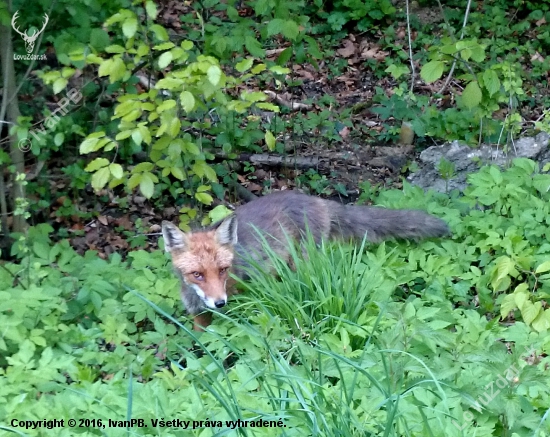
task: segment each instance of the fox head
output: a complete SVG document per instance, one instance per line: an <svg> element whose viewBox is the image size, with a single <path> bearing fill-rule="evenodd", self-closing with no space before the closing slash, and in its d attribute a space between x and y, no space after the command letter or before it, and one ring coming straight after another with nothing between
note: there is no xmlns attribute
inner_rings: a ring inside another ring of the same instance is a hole
<svg viewBox="0 0 550 437"><path fill-rule="evenodd" d="M173 224L165 221L161 224L165 245L165 250L171 254L174 267L180 274L185 285L194 292L206 307L214 309L223 307L227 302L226 282L228 278L228 274L233 262L234 254L233 248L237 243L237 220L235 216L229 216L213 228L208 230L185 233ZM189 312L200 312L200 308L191 308L187 307Z"/></svg>

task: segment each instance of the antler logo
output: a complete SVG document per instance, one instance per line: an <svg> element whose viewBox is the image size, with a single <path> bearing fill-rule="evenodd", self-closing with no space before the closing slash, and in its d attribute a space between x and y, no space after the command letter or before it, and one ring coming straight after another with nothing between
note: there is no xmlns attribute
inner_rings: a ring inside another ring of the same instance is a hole
<svg viewBox="0 0 550 437"><path fill-rule="evenodd" d="M37 38L42 33L46 26L49 20L48 14L44 14L45 21L41 30L35 32L31 35L26 34L29 30L28 28L23 34L16 26L16 21L18 17L18 11L17 11L13 16L11 24L14 30L21 35L25 43L26 50L28 54L32 53L34 49L34 45Z"/></svg>

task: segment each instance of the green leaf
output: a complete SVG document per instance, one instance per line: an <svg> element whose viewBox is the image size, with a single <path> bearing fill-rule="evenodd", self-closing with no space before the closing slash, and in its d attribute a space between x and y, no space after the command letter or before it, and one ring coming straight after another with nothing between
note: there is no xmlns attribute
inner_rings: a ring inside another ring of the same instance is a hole
<svg viewBox="0 0 550 437"><path fill-rule="evenodd" d="M132 15L125 20L122 26L122 30L125 37L127 38L131 38L136 34L137 30L138 21L135 15Z"/></svg>
<svg viewBox="0 0 550 437"><path fill-rule="evenodd" d="M167 78L160 79L155 86L156 89L164 89L168 90L181 89L184 80L171 77L167 77Z"/></svg>
<svg viewBox="0 0 550 437"><path fill-rule="evenodd" d="M142 177L143 173L134 173L136 174L132 174L127 184L129 189L133 189L137 186L138 186L142 179Z"/></svg>
<svg viewBox="0 0 550 437"><path fill-rule="evenodd" d="M395 80L399 79L402 75L407 74L409 73L409 69L407 66L400 64L401 65L393 64L386 68L385 72L390 73Z"/></svg>
<svg viewBox="0 0 550 437"><path fill-rule="evenodd" d="M54 81L53 86L53 90L54 94L57 94L64 89L65 89L68 83L68 80L64 78L61 77Z"/></svg>
<svg viewBox="0 0 550 437"><path fill-rule="evenodd" d="M112 59L108 59L104 61L103 61L99 67L100 68L96 71L99 77L107 76L111 73L111 69L113 65L113 61Z"/></svg>
<svg viewBox="0 0 550 437"><path fill-rule="evenodd" d="M519 309L522 310L525 305L529 300L529 295L527 292L523 291L521 292L514 292L512 295L514 299L515 306Z"/></svg>
<svg viewBox="0 0 550 437"><path fill-rule="evenodd" d="M468 84L465 88L462 94L462 103L469 109L479 106L482 97L482 93L478 84L476 80Z"/></svg>
<svg viewBox="0 0 550 437"><path fill-rule="evenodd" d="M150 172L152 169L153 171L154 165L150 162L143 162L138 164L133 168L132 173L143 172Z"/></svg>
<svg viewBox="0 0 550 437"><path fill-rule="evenodd" d="M111 45L107 47L106 46L105 51L108 53L116 53L121 54L126 52L124 51L126 51L124 47L119 45ZM106 61L102 58L99 58L103 61Z"/></svg>
<svg viewBox="0 0 550 437"><path fill-rule="evenodd" d="M157 16L157 12L158 13L156 4L153 1L147 0L145 6L147 14L150 19L155 20Z"/></svg>
<svg viewBox="0 0 550 437"><path fill-rule="evenodd" d="M59 132L55 135L54 140L54 144L59 147L60 146L63 144L65 137L63 133Z"/></svg>
<svg viewBox="0 0 550 437"><path fill-rule="evenodd" d="M276 60L277 65L283 65L287 63L291 58L294 52L292 46L291 46L289 47L288 47L284 50L280 54Z"/></svg>
<svg viewBox="0 0 550 437"><path fill-rule="evenodd" d="M217 182L217 176L214 170L204 161L196 161L194 165L192 167L193 172L199 176L201 177L205 177L209 180L213 182Z"/></svg>
<svg viewBox="0 0 550 437"><path fill-rule="evenodd" d="M209 212L208 215L214 223L219 221L231 214L232 214L233 211L227 208L226 206L222 205L218 205Z"/></svg>
<svg viewBox="0 0 550 437"><path fill-rule="evenodd" d="M279 33L283 35L287 38L293 40L299 35L300 30L298 25L295 21L291 20L285 20L277 18L269 21L267 29L268 33L268 37Z"/></svg>
<svg viewBox="0 0 550 437"><path fill-rule="evenodd" d="M261 109L264 109L270 111L276 112L280 112L280 108L274 104L273 103L263 102L258 102L260 103L256 103L255 107L256 106Z"/></svg>
<svg viewBox="0 0 550 437"><path fill-rule="evenodd" d="M300 33L300 29L298 25L295 21L291 20L285 20L285 22L282 28L282 34L287 38L291 40L295 40L298 36Z"/></svg>
<svg viewBox="0 0 550 437"><path fill-rule="evenodd" d="M220 82L222 75L222 73L221 69L217 66L213 65L208 68L207 72L207 76L209 81L212 85L217 86Z"/></svg>
<svg viewBox="0 0 550 437"><path fill-rule="evenodd" d="M211 195L207 193L201 192L203 193L197 193L195 194L195 198L200 202L204 204L209 205L213 202L213 199Z"/></svg>
<svg viewBox="0 0 550 437"><path fill-rule="evenodd" d="M117 179L121 179L122 178L124 173L121 165L116 163L113 163L109 165L109 169L113 177Z"/></svg>
<svg viewBox="0 0 550 437"><path fill-rule="evenodd" d="M170 41L153 46L153 50L158 51L166 51L171 49L175 47L175 44Z"/></svg>
<svg viewBox="0 0 550 437"><path fill-rule="evenodd" d="M153 32L157 40L162 41L167 41L169 38L168 34L165 28L164 27L157 24L154 24L149 27L149 31Z"/></svg>
<svg viewBox="0 0 550 437"><path fill-rule="evenodd" d="M61 75L61 77L68 78L72 77L74 74L76 69L64 67L62 70Z"/></svg>
<svg viewBox="0 0 550 437"><path fill-rule="evenodd" d="M501 303L501 304L500 310L501 318L503 318L507 317L510 312L517 308L517 305L515 301L515 297L514 294L510 294L505 296Z"/></svg>
<svg viewBox="0 0 550 437"><path fill-rule="evenodd" d="M258 64L252 68L251 73L254 74L258 74L266 70L267 68L266 64L260 63L262 64Z"/></svg>
<svg viewBox="0 0 550 437"><path fill-rule="evenodd" d="M167 136L163 136L154 143L152 149L155 150L163 150L169 147L169 146L171 142L171 138Z"/></svg>
<svg viewBox="0 0 550 437"><path fill-rule="evenodd" d="M150 52L150 50L148 46L144 44L140 44L137 49L136 52L138 56L143 57L149 54Z"/></svg>
<svg viewBox="0 0 550 437"><path fill-rule="evenodd" d="M547 194L550 190L550 175L546 174L535 174L532 178L533 187L542 194Z"/></svg>
<svg viewBox="0 0 550 437"><path fill-rule="evenodd" d="M491 277L491 284L492 288L496 291L503 291L502 286L509 284L509 276L516 277L518 273L515 267L516 265L514 260L506 256L501 256L496 260L496 264L493 270Z"/></svg>
<svg viewBox="0 0 550 437"><path fill-rule="evenodd" d="M134 110L137 102L136 101L132 99L133 100L128 100L116 105L114 114L118 116L123 116L128 114Z"/></svg>
<svg viewBox="0 0 550 437"><path fill-rule="evenodd" d="M265 134L265 141L267 146L270 151L273 151L275 148L276 144L276 140L273 134L268 130L267 130Z"/></svg>
<svg viewBox="0 0 550 437"><path fill-rule="evenodd" d="M174 117L170 122L168 128L167 133L173 137L174 138L180 133L181 129L181 121L176 117Z"/></svg>
<svg viewBox="0 0 550 437"><path fill-rule="evenodd" d="M102 29L97 28L91 30L90 35L90 44L96 51L100 52L104 50L108 45L110 41L108 33Z"/></svg>
<svg viewBox="0 0 550 437"><path fill-rule="evenodd" d="M169 51L164 53L159 57L158 61L158 65L160 69L164 69L165 68L171 63L173 59L173 54Z"/></svg>
<svg viewBox="0 0 550 437"><path fill-rule="evenodd" d="M133 140L138 146L141 145L142 140L143 138L140 132L137 129L132 132L131 136Z"/></svg>
<svg viewBox="0 0 550 437"><path fill-rule="evenodd" d="M479 44L472 47L471 48L471 56L474 61L478 63L484 62L485 58L485 46L480 44Z"/></svg>
<svg viewBox="0 0 550 437"><path fill-rule="evenodd" d="M544 273L545 272L550 271L550 260L544 262L537 267L535 271L536 274Z"/></svg>
<svg viewBox="0 0 550 437"><path fill-rule="evenodd" d="M421 77L426 83L430 83L435 81L441 78L443 73L445 64L441 61L434 60L429 62L423 66L420 73Z"/></svg>
<svg viewBox="0 0 550 437"><path fill-rule="evenodd" d="M105 136L105 132L98 132L88 136L81 144L79 150L80 154L85 154L90 153L95 150L95 147L98 142L100 138Z"/></svg>
<svg viewBox="0 0 550 437"><path fill-rule="evenodd" d="M489 172L493 179L496 184L501 184L503 181L503 177L501 173L499 168L495 166L490 166L489 171Z"/></svg>
<svg viewBox="0 0 550 437"><path fill-rule="evenodd" d="M180 95L180 101L182 106L184 110L188 113L192 112L195 107L196 102L195 98L191 92L187 91L183 91Z"/></svg>
<svg viewBox="0 0 550 437"><path fill-rule="evenodd" d="M102 77L108 75L111 82L114 82L123 78L126 72L126 67L124 63L120 57L117 57L105 60L100 66L98 71L98 75Z"/></svg>
<svg viewBox="0 0 550 437"><path fill-rule="evenodd" d="M263 101L267 100L267 95L263 92L257 91L255 92L243 91L241 95L241 98L246 101L252 102L256 102Z"/></svg>
<svg viewBox="0 0 550 437"><path fill-rule="evenodd" d="M469 48L465 48L461 50L460 53L461 58L466 61L469 60L469 59L472 54L472 50L469 49Z"/></svg>
<svg viewBox="0 0 550 437"><path fill-rule="evenodd" d="M101 168L92 175L91 182L92 186L95 191L99 191L107 184L109 180L111 175L110 171L108 167Z"/></svg>
<svg viewBox="0 0 550 437"><path fill-rule="evenodd" d="M541 332L545 332L549 330L550 328L550 312L549 310L545 310L540 312L534 321L533 319L532 326L536 331Z"/></svg>
<svg viewBox="0 0 550 437"><path fill-rule="evenodd" d="M288 68L277 65L272 65L274 66L269 67L269 70L274 73L283 75L288 74L290 73L290 69Z"/></svg>
<svg viewBox="0 0 550 437"><path fill-rule="evenodd" d="M176 107L177 102L173 99L169 99L161 103L157 108L157 113L161 114L160 113L171 109Z"/></svg>
<svg viewBox="0 0 550 437"><path fill-rule="evenodd" d="M50 250L50 246L44 242L38 242L38 241L33 244L33 252L40 258L41 258L45 260L49 260Z"/></svg>
<svg viewBox="0 0 550 437"><path fill-rule="evenodd" d="M188 51L192 50L194 46L194 44L193 42L188 40L185 40L181 42L180 46L183 50Z"/></svg>
<svg viewBox="0 0 550 437"><path fill-rule="evenodd" d="M200 150L198 146L194 143L189 141L187 141L182 144L181 150L186 153L189 153L196 156L200 154Z"/></svg>
<svg viewBox="0 0 550 437"><path fill-rule="evenodd" d="M484 85L488 92L491 96L500 91L501 84L497 74L494 70L488 69L483 74L483 81Z"/></svg>
<svg viewBox="0 0 550 437"><path fill-rule="evenodd" d="M284 20L282 19L274 19L270 20L267 27L268 35L269 36L271 36L277 34L282 33L283 23L284 25Z"/></svg>
<svg viewBox="0 0 550 437"><path fill-rule="evenodd" d="M250 36L246 36L245 39L245 46L251 55L256 57L261 58L265 56L265 52L262 47L262 46L255 38Z"/></svg>
<svg viewBox="0 0 550 437"><path fill-rule="evenodd" d="M149 199L153 196L154 192L154 182L151 173L143 173L139 185L141 193L148 199Z"/></svg>
<svg viewBox="0 0 550 437"><path fill-rule="evenodd" d="M316 40L310 36L304 35L304 39L308 44L307 50L310 55L316 59L322 59L323 55Z"/></svg>
<svg viewBox="0 0 550 437"><path fill-rule="evenodd" d="M109 165L109 160L105 158L97 158L92 161L85 167L85 171L90 172L92 172Z"/></svg>
<svg viewBox="0 0 550 437"><path fill-rule="evenodd" d="M521 309L522 317L526 324L530 325L535 319L543 311L541 302L530 303L530 301L526 301Z"/></svg>
<svg viewBox="0 0 550 437"><path fill-rule="evenodd" d="M253 58L246 58L235 65L235 68L238 72L243 73L251 68L253 64L254 60Z"/></svg>
<svg viewBox="0 0 550 437"><path fill-rule="evenodd" d="M140 117L142 113L141 109L136 108L123 117L122 118L121 120L125 122L131 122L136 120Z"/></svg>
<svg viewBox="0 0 550 437"><path fill-rule="evenodd" d="M171 174L176 178L180 180L184 180L184 175L182 169L178 167L171 167L170 170Z"/></svg>
<svg viewBox="0 0 550 437"><path fill-rule="evenodd" d="M140 126L139 124L138 129L144 142L147 144L151 144L152 139L151 134L148 128L144 123L140 123Z"/></svg>

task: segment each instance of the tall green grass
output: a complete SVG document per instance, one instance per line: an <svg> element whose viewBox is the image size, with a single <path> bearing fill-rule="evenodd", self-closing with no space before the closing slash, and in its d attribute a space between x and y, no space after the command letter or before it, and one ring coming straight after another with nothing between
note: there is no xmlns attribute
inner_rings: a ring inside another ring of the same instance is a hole
<svg viewBox="0 0 550 437"><path fill-rule="evenodd" d="M288 264L277 256L264 237L260 236L264 250L269 259L267 265L261 265L251 257L246 260L252 266L247 270L250 280L240 284L244 291L261 302L262 310L289 322L295 333L306 331L310 333L331 331L343 323L352 324L364 320L365 315L380 304L377 299L387 300L396 285L388 281L374 269L370 268L362 259L366 244L366 240L354 246L337 242L322 241L318 246L309 232L302 242L287 241L292 261ZM267 267L272 265L272 271Z"/></svg>
<svg viewBox="0 0 550 437"><path fill-rule="evenodd" d="M204 333L195 333L155 307L164 316L179 326L183 335L191 337L200 353L181 348L181 354L186 357L184 365L178 365L181 370L189 369L189 374L198 395L204 399L205 415L232 420L283 420L285 427L276 429L243 427L235 430L221 429L212 431L212 435L240 435L327 436L413 435L420 429L428 435L438 435L440 427L432 432L430 418L434 411L425 413L419 405L413 415L409 410L415 404L414 393L417 388L427 386L436 393L443 405L443 414L449 414L445 393L425 362L398 350L387 350L376 341L385 312L385 302L395 285L362 261L365 242L358 246L324 243L319 246L309 237L299 244L290 243L293 267L279 259L264 240L265 249L274 268L273 274L251 259L250 280L240 284L244 291L228 314L216 315L219 320ZM416 371L424 374L411 381L398 371L412 362L417 365ZM415 417L414 424L409 423L411 417Z"/></svg>

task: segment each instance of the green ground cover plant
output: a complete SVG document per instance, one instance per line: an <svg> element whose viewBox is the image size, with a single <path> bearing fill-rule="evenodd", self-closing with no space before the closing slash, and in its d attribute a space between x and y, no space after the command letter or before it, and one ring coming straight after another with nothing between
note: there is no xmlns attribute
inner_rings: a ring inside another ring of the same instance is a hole
<svg viewBox="0 0 550 437"><path fill-rule="evenodd" d="M547 77L550 16L549 1L419 2L442 11L437 27L407 15L406 4L387 1L284 1L278 0L181 2L187 9L173 14L181 28L169 28L163 2L85 0L81 2L38 0L32 13L51 15L44 41L36 50L51 57L38 69L24 62L15 64L21 117L11 120L13 134L23 138L47 117L64 92L77 87L84 98L53 126L35 137L22 163L64 175L60 184L44 172L25 183L28 197L13 199L21 214L40 224L18 235L0 270L0 435L325 436L550 436L549 336L550 252L549 169L526 159L515 160L506 171L487 165L471 176L465 193L429 194L405 184L403 191L387 191L365 185L364 199L389 207L423 207L449 222L453 238L420 242L387 242L381 245L313 244L310 240L294 249L293 270L273 257L274 277L259 266L225 315L220 313L206 333L192 332L180 302L179 283L162 251L130 251L126 257L90 251L80 256L65 238L84 231L56 220L69 217L78 223L97 217L97 202L125 210L138 189L155 207L176 204L184 228L199 216L202 208L222 199L237 176L232 166L239 152L285 151L289 134L337 148L346 144L344 132L369 132L357 143L395 141L402 121L411 122L422 146L424 138L501 143L525 130L549 130ZM366 59L357 64L338 53L344 39L366 36L388 53L380 59ZM311 170L296 175L293 183L319 194L346 193L347 187ZM265 90L300 94L310 110L297 113L268 101ZM134 247L147 245L149 224L138 217L131 231L120 225ZM341 80L350 91L373 90L372 102L341 102ZM9 27L13 11L27 6L23 1L0 2L0 24ZM364 110L382 122L381 130L366 128L353 117ZM0 152L2 175L19 173L8 153ZM36 25L36 16L20 13L20 28ZM426 88L411 87L414 65ZM440 171L448 178L454 171L448 163L440 163ZM15 52L24 50L22 38L14 37ZM295 73L302 67L312 76L306 81ZM252 164L244 164L244 173L256 178ZM271 178L257 181L269 187ZM54 429L53 419L65 421Z"/></svg>
<svg viewBox="0 0 550 437"><path fill-rule="evenodd" d="M389 207L413 207L421 203L431 212L447 220L453 232L453 238L420 242L388 242L378 245L323 244L319 249L309 240L295 250L294 270L274 259L275 277L256 269L251 280L240 285L245 292L234 299L228 313L219 315L206 333L194 333L182 313L178 283L163 252L134 251L125 262L116 254L103 261L93 251L78 256L66 241L52 244L48 225L36 226L13 250L19 261L0 268L0 283L12 284L0 293L0 432L6 435L117 435L371 436L549 436L550 387L547 376L549 344L547 314L549 257L549 174L531 161L519 158L505 171L489 165L469 177L470 186L465 193L433 194L408 185L401 191L380 191L375 203ZM25 421L65 419L64 428L23 428ZM74 429L66 425L71 418L76 420Z"/></svg>

